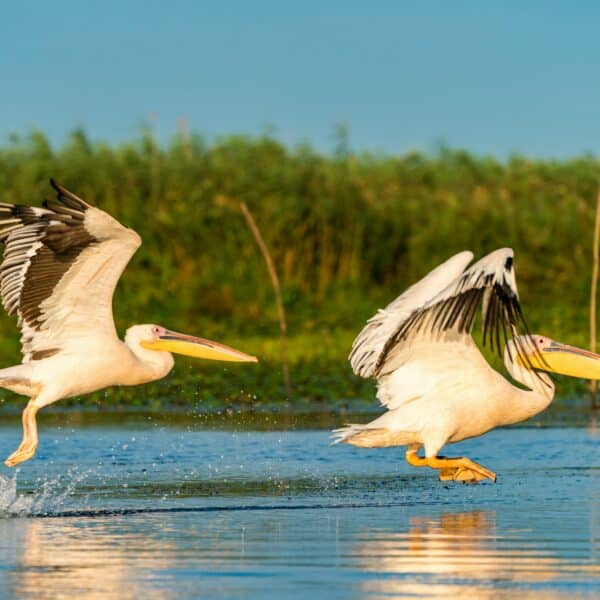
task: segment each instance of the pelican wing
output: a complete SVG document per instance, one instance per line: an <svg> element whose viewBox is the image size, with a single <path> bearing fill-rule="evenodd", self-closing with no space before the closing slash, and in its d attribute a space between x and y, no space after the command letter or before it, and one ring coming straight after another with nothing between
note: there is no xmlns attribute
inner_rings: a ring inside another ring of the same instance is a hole
<svg viewBox="0 0 600 600"><path fill-rule="evenodd" d="M354 372L358 375L366 378L376 375L376 368L384 352L387 343L407 319L456 280L463 272L473 258L473 253L469 251L464 251L452 257L437 267L422 279L410 287L390 304L383 309L378 310L376 314L372 317L354 341L349 359Z"/></svg>
<svg viewBox="0 0 600 600"><path fill-rule="evenodd" d="M93 207L55 182L50 180L57 193L56 200L45 201L42 208L0 203L0 241L5 245L3 262L0 266L0 294L4 307L10 315L17 315L22 332L22 350L25 362L42 359L64 350L86 338L116 334L112 313L112 296L122 272L141 243L140 237L132 230L125 227L105 212Z"/></svg>
<svg viewBox="0 0 600 600"><path fill-rule="evenodd" d="M440 291L418 307L414 307L411 313L396 322L396 326L383 345L371 374L378 377L395 370L408 359L411 346L425 342L435 342L442 334L453 333L454 340L458 336L470 336L478 307L482 305L483 342L502 356L502 340L506 341L509 334L514 336L519 330L528 333L520 306L513 266L513 250L506 248L491 253L460 274ZM526 348L530 353L534 348Z"/></svg>

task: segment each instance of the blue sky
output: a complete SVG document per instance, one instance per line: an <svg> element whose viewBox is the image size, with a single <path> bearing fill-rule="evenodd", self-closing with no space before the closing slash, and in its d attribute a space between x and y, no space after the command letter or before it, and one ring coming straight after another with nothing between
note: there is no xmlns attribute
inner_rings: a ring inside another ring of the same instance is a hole
<svg viewBox="0 0 600 600"><path fill-rule="evenodd" d="M587 152L600 153L600 4L592 2L552 2L370 1L335 0L316 2L259 1L245 2L156 1L23 1L4 4L0 26L0 140L5 140L10 132L25 133L35 126L48 134L54 143L60 143L71 129L82 125L94 139L116 142L134 137L143 121L154 115L159 136L164 141L174 132L178 119L185 118L191 128L210 138L226 134L271 132L289 144L307 140L325 152L333 147L333 129L338 122L348 126L352 149L401 153L411 149L431 150L440 142L502 157L513 151L534 156L566 157Z"/></svg>

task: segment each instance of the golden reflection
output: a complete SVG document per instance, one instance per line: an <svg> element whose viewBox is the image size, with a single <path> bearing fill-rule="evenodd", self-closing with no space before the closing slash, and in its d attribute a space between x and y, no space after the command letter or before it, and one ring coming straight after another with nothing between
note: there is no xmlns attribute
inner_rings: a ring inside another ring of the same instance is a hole
<svg viewBox="0 0 600 600"><path fill-rule="evenodd" d="M558 558L525 537L497 536L495 511L470 511L458 513L447 513L430 517L415 517L410 520L408 532L377 532L369 536L369 540L360 543L357 552L362 570L374 574L362 584L363 591L369 595L391 597L419 596L430 597L454 597L480 599L497 598L512 594L518 589L519 598L563 598L564 594L554 594L546 588L526 589L533 585L571 577L600 575L600 565L575 563Z"/></svg>
<svg viewBox="0 0 600 600"><path fill-rule="evenodd" d="M174 566L165 556L169 549L150 535L123 533L108 522L106 527L86 526L85 521L75 525L66 520L43 519L27 520L16 519L12 521L13 537L17 536L20 556L15 557L16 568L9 574L12 598L77 598L81 600L93 600L107 598L157 600L170 597L166 590L155 589L150 578L151 571L169 568Z"/></svg>

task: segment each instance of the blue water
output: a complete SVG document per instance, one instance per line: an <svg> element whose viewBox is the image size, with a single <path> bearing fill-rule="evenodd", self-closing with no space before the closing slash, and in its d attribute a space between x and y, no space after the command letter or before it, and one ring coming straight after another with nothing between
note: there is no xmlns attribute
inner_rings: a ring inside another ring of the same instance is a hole
<svg viewBox="0 0 600 600"><path fill-rule="evenodd" d="M466 455L498 473L497 484L441 484L433 471L406 466L400 449L365 450L346 446L330 446L327 431L227 431L125 422L101 427L44 427L37 457L15 472L3 467L0 475L0 595L24 598L174 598L203 596L213 598L389 598L398 597L525 598L600 597L600 437L592 420L589 427L506 429L446 449L446 455ZM10 454L19 442L20 428L13 424L0 427L0 457Z"/></svg>

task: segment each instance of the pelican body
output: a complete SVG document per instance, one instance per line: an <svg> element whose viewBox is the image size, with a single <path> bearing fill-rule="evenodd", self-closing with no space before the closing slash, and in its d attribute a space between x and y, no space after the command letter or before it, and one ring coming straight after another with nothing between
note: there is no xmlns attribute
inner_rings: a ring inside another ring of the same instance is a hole
<svg viewBox="0 0 600 600"><path fill-rule="evenodd" d="M142 241L138 234L51 180L57 195L55 201L45 201L42 208L0 202L0 240L4 245L4 255L0 270L0 293L3 305L9 314L17 316L21 332L23 363L0 370L0 387L31 398L23 412L23 440L19 447L4 463L12 467L32 457L38 445L36 414L38 410L61 399L85 394L115 385L137 385L161 379L169 373L174 364L173 353L215 360L256 363L256 358L216 342L171 331L156 324L137 325L128 329L123 342L118 338L112 314L112 297L120 276Z"/></svg>
<svg viewBox="0 0 600 600"><path fill-rule="evenodd" d="M593 379L600 379L600 355L554 341L546 337L529 333L521 312L513 265L513 250L506 248L493 252L467 269L474 255L470 252L461 252L443 263L369 320L354 342L350 358L353 371L361 377L374 377L377 381L377 397L387 411L367 425L351 425L334 431L335 441L362 447L406 446L406 459L412 466L427 466L440 470L440 480L475 481L486 478L496 481L493 472L465 457L447 458L438 455L444 445L479 436L496 427L510 425L527 419L546 409L554 398L555 386L546 371ZM483 342L503 354L505 367L512 378L525 388L517 387L489 365L472 338L471 333L478 306L482 304ZM417 454L422 447L425 455Z"/></svg>

